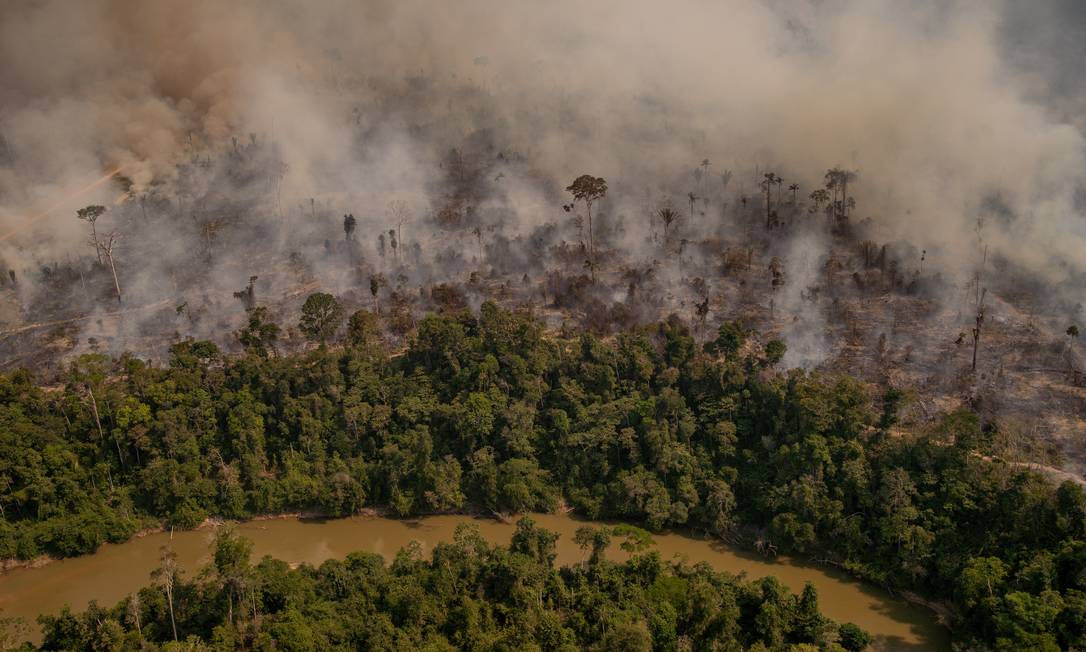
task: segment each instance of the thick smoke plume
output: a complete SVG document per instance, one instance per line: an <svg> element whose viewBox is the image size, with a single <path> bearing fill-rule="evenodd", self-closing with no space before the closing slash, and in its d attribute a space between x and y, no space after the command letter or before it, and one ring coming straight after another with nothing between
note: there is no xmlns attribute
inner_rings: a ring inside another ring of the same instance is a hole
<svg viewBox="0 0 1086 652"><path fill-rule="evenodd" d="M1076 5L1045 5L1043 20L1017 3L869 0L628 2L256 1L8 0L0 11L0 227L19 234L0 243L2 263L27 281L18 289L26 311L39 298L40 270L81 265L97 255L73 211L93 202L110 208L98 226L122 231L118 254L127 306L152 306L194 299L214 315L252 275L262 276L255 291L269 295L290 290L278 273L289 255L327 290L365 294L365 279L342 271L341 214L358 215L359 260L377 266L377 236L398 225L402 254L417 285L468 273L479 258L503 274L544 274L545 252L578 240L562 209L564 185L582 172L603 176L611 187L598 219L601 236L669 289L696 274L713 275L717 261L700 260L696 252L662 258L653 248L658 207L672 202L681 215L676 228L685 241L731 236L744 222L736 217L744 196L756 212L762 172L773 169L805 198L831 166L856 170L854 223L879 240L943 275L951 304L983 259L1050 287L1049 302L1074 305L1086 268L1086 224L1082 219L1086 157L1072 67L1052 36L1082 23ZM824 258L822 236L804 236L780 247L790 284L778 307L794 312L797 334L823 323L801 296ZM224 323L196 311L186 323L129 323L133 335L151 328L212 333ZM486 172L485 190L464 199L451 189L462 169ZM120 166L115 181L63 202L66 195ZM477 230L443 231L437 227L450 212ZM196 295L184 279L192 266L203 273ZM29 216L56 204L49 218L28 224ZM807 334L803 350L818 350L821 340ZM636 313L637 300L615 296ZM701 201L684 206L688 191Z"/></svg>

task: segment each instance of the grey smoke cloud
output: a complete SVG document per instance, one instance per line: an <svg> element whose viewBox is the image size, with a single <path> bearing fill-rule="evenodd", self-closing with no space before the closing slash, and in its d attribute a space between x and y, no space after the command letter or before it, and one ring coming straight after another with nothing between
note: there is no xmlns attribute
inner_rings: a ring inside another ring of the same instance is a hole
<svg viewBox="0 0 1086 652"><path fill-rule="evenodd" d="M131 197L112 185L74 200L24 236L0 244L0 256L12 267L89 252L84 225L71 218L75 208L94 201L132 212L132 197L151 192L178 203L178 165L228 151L233 138L273 142L287 168L280 182L268 177L246 211L268 225L274 246L283 251L336 236L338 214L352 211L365 234L388 228L387 203L400 198L414 207L413 242L449 242L425 226L442 157L480 132L525 157L480 205L480 214L500 215L502 234L526 237L543 224L559 220L556 191L584 171L605 177L612 187L607 213L628 217L620 243L634 252L644 246L645 195L672 196L681 206L694 165L707 157L714 173L735 171L728 194L758 195L754 169L773 169L808 194L832 165L857 169L857 219L872 218L871 233L882 241L906 240L929 252L929 264L960 280L969 276L978 254L976 220L986 216L983 237L994 253L1053 283L1086 272L1086 226L1081 214L1086 148L1075 110L1081 100L1074 54L1081 51L1082 11L1072 2L1030 3L959 2L691 0L684 2L425 2L180 1L90 0L83 2L9 0L0 11L0 227L17 227L28 213L119 164L133 184ZM125 275L165 276L154 269L190 259L195 229L180 215L156 222L154 255L141 258L133 235ZM242 286L249 272L222 261L212 266L222 288ZM205 174L192 196L230 197L235 187ZM328 287L347 289L351 282L317 259L314 272ZM161 298L168 283L141 279L128 285L149 300ZM714 233L715 210L685 226L692 234ZM319 221L304 207L318 197L327 209ZM220 247L245 246L226 237Z"/></svg>

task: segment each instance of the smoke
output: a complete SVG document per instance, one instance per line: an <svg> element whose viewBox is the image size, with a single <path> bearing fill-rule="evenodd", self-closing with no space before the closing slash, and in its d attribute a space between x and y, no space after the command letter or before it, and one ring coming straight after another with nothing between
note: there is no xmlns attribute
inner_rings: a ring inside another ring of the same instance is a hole
<svg viewBox="0 0 1086 652"><path fill-rule="evenodd" d="M506 274L544 268L543 252L578 239L561 207L563 187L582 172L605 177L611 188L597 218L615 246L644 265L661 256L646 233L655 207L666 199L683 208L688 191L701 199L676 227L684 239L735 235L739 194L758 198L758 172L774 170L804 198L834 165L857 171L855 220L877 241L906 242L927 253L927 264L960 284L971 276L983 251L1052 286L1073 285L1086 271L1086 229L1082 216L1086 149L1076 115L1075 33L1082 33L1082 12L1072 3L1047 5L1035 12L1013 2L692 0L675 4L624 1L531 3L391 1L262 1L9 0L0 11L0 230L20 228L28 216L120 165L124 180L72 201L0 247L3 264L24 274L46 264L95 256L74 210L92 202L112 208L99 225L122 231L121 269L131 305L188 299L196 321L169 328L198 329L199 309L222 311L251 274L259 274L264 294L282 294L298 283L286 260L324 289L364 295L365 284L343 259L374 272L382 265L375 238L402 221L403 261L417 244L423 252L405 273L415 285L464 274L478 258ZM798 316L790 337L820 329L800 295L823 241L805 235L789 245L784 261L790 285L781 308ZM712 274L717 262L686 256L685 269L661 272L663 279ZM358 216L357 245L342 245L341 214ZM387 207L393 200L407 203L409 218L393 220ZM202 275L197 292L187 284L184 270L196 266ZM131 338L164 326L160 320L133 326ZM437 228L442 214L454 216L463 229ZM20 288L27 311L40 294ZM820 351L825 343L811 340L794 350ZM709 161L703 180L691 176L702 159Z"/></svg>

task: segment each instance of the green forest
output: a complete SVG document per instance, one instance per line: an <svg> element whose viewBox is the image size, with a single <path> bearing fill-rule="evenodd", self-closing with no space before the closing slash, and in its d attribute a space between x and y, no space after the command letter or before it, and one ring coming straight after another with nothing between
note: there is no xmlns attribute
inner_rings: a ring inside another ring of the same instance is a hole
<svg viewBox="0 0 1086 652"><path fill-rule="evenodd" d="M967 648L1055 650L1086 647L1086 494L1071 481L1057 486L1038 474L986 458L999 428L966 411L945 415L937 426L910 433L894 427L903 396L889 387L877 392L853 379L776 368L785 350L781 341L761 345L740 323L727 323L704 345L678 317L603 339L577 330L546 331L532 315L485 304L478 311L424 317L405 352L388 352L373 314L360 310L345 321L339 305L319 299L308 304L300 325L320 346L301 354L277 355L276 328L257 307L239 338L247 353L227 356L209 341L185 341L172 346L168 365L90 354L73 362L62 385L41 388L27 370L0 375L0 557L20 559L86 554L150 526L195 527L211 516L236 519L303 509L337 517L372 507L394 516L469 511L506 516L567 506L586 518L630 521L650 530L682 528L702 531L767 554L795 554L836 565L891 590L915 592L947 606L955 641ZM670 567L648 554L614 565L599 556L581 567L553 570L549 535L523 520L509 549L486 547L468 531L426 561L405 550L387 568L369 554L295 571L272 559L231 571L217 566L204 577L170 584L189 606L176 627L224 650L282 640L276 650L348 646L495 649L524 648L677 649L677 636L703 650L805 644L863 649L865 634L846 625L835 631L818 615L813 590L789 597L773 579L748 584L699 568ZM173 641L161 587L142 591L143 623L132 622L125 607L43 619L47 649L110 649L118 627L151 641ZM244 541L224 534L222 548L246 547Z"/></svg>

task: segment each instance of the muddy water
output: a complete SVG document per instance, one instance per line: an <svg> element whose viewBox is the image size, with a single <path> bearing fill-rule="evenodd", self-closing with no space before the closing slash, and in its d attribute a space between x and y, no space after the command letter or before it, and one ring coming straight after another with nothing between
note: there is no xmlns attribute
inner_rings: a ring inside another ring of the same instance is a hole
<svg viewBox="0 0 1086 652"><path fill-rule="evenodd" d="M795 592L810 580L818 589L822 611L836 621L856 623L878 637L878 650L948 650L948 633L936 623L931 613L836 572L779 559L771 560L733 550L714 542L678 534L654 535L655 548L665 560L683 555L690 563L706 561L717 569L756 578L774 574ZM5 615L22 617L33 623L38 614L58 612L66 603L81 611L92 599L109 606L149 581L149 574L157 565L161 546L171 544L188 576L209 561L210 529L151 535L119 545L105 545L94 555L54 562L36 569L19 569L0 575L0 607ZM507 544L514 526L465 516L438 516L409 521L364 517L334 520L303 520L294 518L251 522L239 525L239 532L254 542L254 558L268 555L290 562L318 565L328 558L341 558L356 550L376 552L390 559L395 552L413 540L419 541L427 551L437 542L450 540L457 525L464 522L477 523L483 536L493 543ZM575 530L585 523L566 516L535 515L538 524L561 535L557 548L559 565L579 562L583 553L572 541ZM625 555L613 544L608 558L621 559Z"/></svg>

